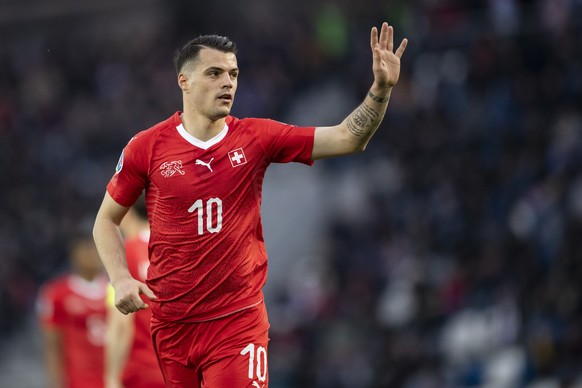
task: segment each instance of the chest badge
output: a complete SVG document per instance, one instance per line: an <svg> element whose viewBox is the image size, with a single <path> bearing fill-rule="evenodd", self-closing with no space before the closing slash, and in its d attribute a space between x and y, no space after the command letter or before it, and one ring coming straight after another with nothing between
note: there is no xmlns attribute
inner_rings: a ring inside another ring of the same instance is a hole
<svg viewBox="0 0 582 388"><path fill-rule="evenodd" d="M242 148L238 148L229 152L228 154L232 167L237 167L243 165L247 163L247 161L246 157Z"/></svg>
<svg viewBox="0 0 582 388"><path fill-rule="evenodd" d="M160 167L161 173L164 177L168 178L178 173L183 176L185 173L182 169L182 161L180 160L176 160L178 161L164 162Z"/></svg>

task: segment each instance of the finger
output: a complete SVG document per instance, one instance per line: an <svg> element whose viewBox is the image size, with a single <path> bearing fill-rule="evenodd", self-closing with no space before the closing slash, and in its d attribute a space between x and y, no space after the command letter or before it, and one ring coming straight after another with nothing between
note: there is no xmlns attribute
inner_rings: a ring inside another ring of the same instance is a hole
<svg viewBox="0 0 582 388"><path fill-rule="evenodd" d="M372 50L373 52L374 50L374 48L378 46L378 31L376 27L372 27L370 37L370 46Z"/></svg>
<svg viewBox="0 0 582 388"><path fill-rule="evenodd" d="M408 43L408 41L405 37L396 51L396 53L395 53L398 58L401 58L403 54L404 53Z"/></svg>
<svg viewBox="0 0 582 388"><path fill-rule="evenodd" d="M381 27L380 37L379 40L379 44L381 49L387 49L388 47L389 40L390 28L387 22L384 22Z"/></svg>
<svg viewBox="0 0 582 388"><path fill-rule="evenodd" d="M388 33L387 48L391 53L393 50L394 45L393 40L394 34L394 30L392 26L389 26L388 29Z"/></svg>
<svg viewBox="0 0 582 388"><path fill-rule="evenodd" d="M130 294L125 297L126 298L120 299L116 304L117 309L126 315L134 312L145 307L142 306L145 304L139 296L139 294Z"/></svg>
<svg viewBox="0 0 582 388"><path fill-rule="evenodd" d="M116 307L122 314L127 315L132 312L136 311L135 306L131 307L130 303L119 303L115 305L117 306Z"/></svg>
<svg viewBox="0 0 582 388"><path fill-rule="evenodd" d="M123 307L119 306L116 306L117 310L123 314L124 315L128 315L129 312Z"/></svg>
<svg viewBox="0 0 582 388"><path fill-rule="evenodd" d="M153 300L157 300L157 298L153 292L147 285L143 284L140 287L140 292L145 295L148 299Z"/></svg>
<svg viewBox="0 0 582 388"><path fill-rule="evenodd" d="M135 311L143 309L145 309L149 306L141 299L141 297L137 296L139 297L133 298L132 297L132 301L135 307Z"/></svg>

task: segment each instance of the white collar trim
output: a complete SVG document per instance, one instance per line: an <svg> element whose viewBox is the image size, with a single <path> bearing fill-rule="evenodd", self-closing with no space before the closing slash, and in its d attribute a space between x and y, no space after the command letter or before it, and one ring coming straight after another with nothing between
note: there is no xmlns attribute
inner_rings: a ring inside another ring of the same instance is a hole
<svg viewBox="0 0 582 388"><path fill-rule="evenodd" d="M176 128L179 134L187 141L193 145L199 148L206 150L212 146L218 143L225 138L228 132L229 126L225 123L224 127L217 135L210 139L206 141L199 140L186 131L182 123L180 123Z"/></svg>

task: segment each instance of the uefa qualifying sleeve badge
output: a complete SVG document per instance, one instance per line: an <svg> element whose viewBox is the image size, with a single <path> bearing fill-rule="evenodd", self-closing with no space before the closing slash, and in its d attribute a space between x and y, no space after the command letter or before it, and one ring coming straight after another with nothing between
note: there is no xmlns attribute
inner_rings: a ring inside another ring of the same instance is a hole
<svg viewBox="0 0 582 388"><path fill-rule="evenodd" d="M118 161L117 165L115 169L115 173L117 174L122 170L123 166L124 156L124 152L122 151Z"/></svg>

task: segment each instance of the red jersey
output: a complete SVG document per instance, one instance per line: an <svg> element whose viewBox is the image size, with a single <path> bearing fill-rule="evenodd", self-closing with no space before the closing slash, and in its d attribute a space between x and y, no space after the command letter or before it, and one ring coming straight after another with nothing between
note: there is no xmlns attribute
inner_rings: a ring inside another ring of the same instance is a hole
<svg viewBox="0 0 582 388"><path fill-rule="evenodd" d="M133 342L122 375L123 387L165 387L165 385L153 347L150 330L151 313L151 309L143 309L134 313L134 318L135 328ZM125 244L128 268L132 276L141 281L146 281L147 269L149 265L148 250L149 231L145 231L134 237L126 240Z"/></svg>
<svg viewBox="0 0 582 388"><path fill-rule="evenodd" d="M190 135L184 128L178 111L172 117L133 137L123 151L114 175L106 188L116 203L129 207L134 203L144 188L151 230L149 247L150 261L147 283L159 300L151 303L153 316L162 321L181 321L190 322L214 319L260 303L267 274L267 259L260 217L263 178L269 164L273 162L285 163L294 161L310 164L314 139L314 127L297 127L266 119L238 119L228 115L224 129L213 138L203 142Z"/></svg>
<svg viewBox="0 0 582 388"><path fill-rule="evenodd" d="M45 284L41 289L37 303L37 313L41 325L59 330L62 336L63 352L64 356L65 386L69 388L101 388L105 385L103 380L104 368L104 342L106 309L105 302L107 279L102 277L90 282L76 275L63 275Z"/></svg>

